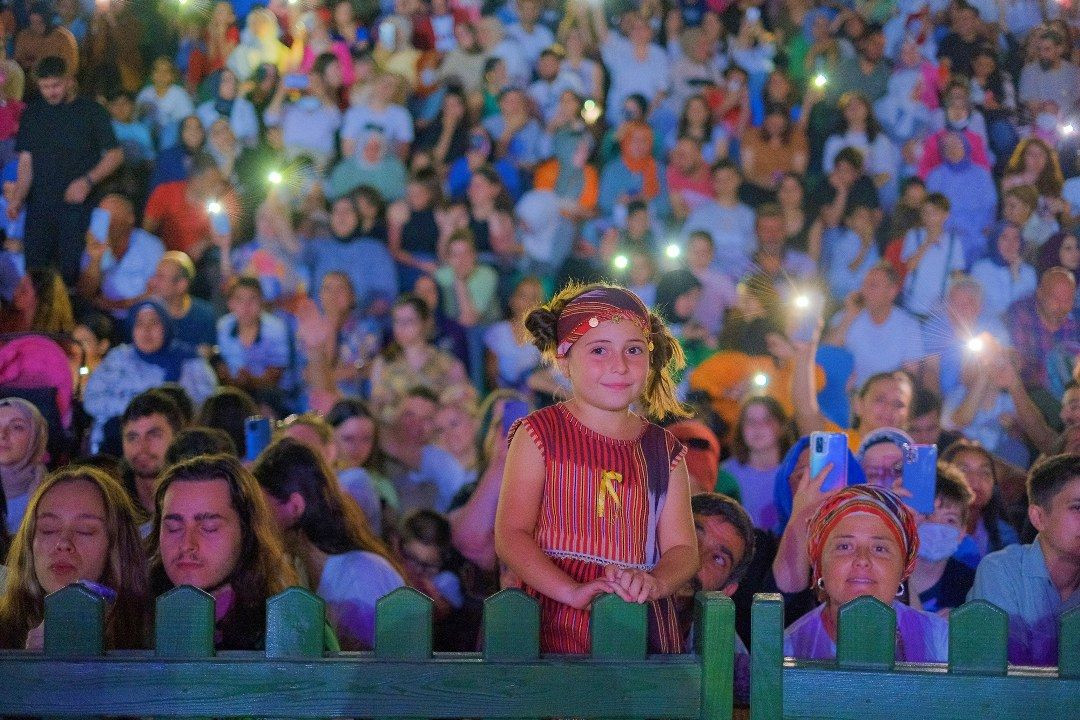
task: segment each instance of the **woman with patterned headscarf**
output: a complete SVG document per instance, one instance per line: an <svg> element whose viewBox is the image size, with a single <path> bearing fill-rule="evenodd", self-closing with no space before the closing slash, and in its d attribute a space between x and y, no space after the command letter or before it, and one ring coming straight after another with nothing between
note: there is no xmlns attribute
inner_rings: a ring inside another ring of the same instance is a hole
<svg viewBox="0 0 1080 720"><path fill-rule="evenodd" d="M785 633L784 655L804 659L833 659L836 654L837 620L840 607L857 597L869 595L893 607L896 612L896 660L915 662L946 662L948 653L948 624L942 617L910 608L901 600L906 594L906 581L914 568L919 544L916 520L913 512L890 490L866 485L848 486L827 497L810 520L808 548L815 586L825 603L792 624Z"/></svg>

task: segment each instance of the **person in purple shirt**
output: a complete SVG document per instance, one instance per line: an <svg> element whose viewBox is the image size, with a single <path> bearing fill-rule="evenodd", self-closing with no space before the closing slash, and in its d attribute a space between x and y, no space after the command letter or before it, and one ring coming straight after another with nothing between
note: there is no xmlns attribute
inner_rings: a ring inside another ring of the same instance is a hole
<svg viewBox="0 0 1080 720"><path fill-rule="evenodd" d="M1044 273L1033 296L1019 300L1011 305L1005 315L1005 324L1019 360L1019 372L1024 385L1029 388L1045 388L1048 380L1047 360L1055 346L1063 343L1075 346L1080 340L1080 326L1072 313L1077 284L1074 275L1063 267L1053 267Z"/></svg>

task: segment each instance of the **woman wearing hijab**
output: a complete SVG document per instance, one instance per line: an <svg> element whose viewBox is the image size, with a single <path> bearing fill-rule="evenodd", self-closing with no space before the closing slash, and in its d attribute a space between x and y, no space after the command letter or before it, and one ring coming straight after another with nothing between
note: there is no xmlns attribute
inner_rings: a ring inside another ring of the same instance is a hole
<svg viewBox="0 0 1080 720"><path fill-rule="evenodd" d="M1035 269L1024 260L1024 244L1020 229L1009 223L1001 223L998 228L995 238L986 257L976 262L971 270L971 275L981 286L983 291L982 318L999 320L1012 303L1029 296L1035 292L1037 281Z"/></svg>
<svg viewBox="0 0 1080 720"><path fill-rule="evenodd" d="M91 442L95 453L105 437L106 424L123 413L128 404L136 395L167 382L179 382L197 407L212 393L217 384L215 373L193 346L174 339L172 319L161 305L154 301L147 300L134 305L129 312L128 321L132 329L132 342L111 349L87 380L83 400L85 411L95 419Z"/></svg>
<svg viewBox="0 0 1080 720"><path fill-rule="evenodd" d="M973 162L970 146L964 136L951 131L942 138L941 145L943 158L942 163L930 171L926 179L926 191L942 193L950 202L949 228L958 233L964 246L968 264L982 257L986 250L986 234L992 227L997 209L997 191L993 178L987 169Z"/></svg>
<svg viewBox="0 0 1080 720"><path fill-rule="evenodd" d="M44 478L46 471L44 463L48 434L47 424L40 412L32 403L21 398L9 397L0 400L0 483L3 497L6 501L6 515L5 520L7 531L13 534L18 530L32 494Z"/></svg>
<svg viewBox="0 0 1080 720"><path fill-rule="evenodd" d="M76 75L79 65L79 52L77 40L67 28L56 25L50 3L36 2L30 8L28 25L19 31L15 38L14 49L14 59L28 74L32 73L39 60L48 56L56 56L63 59L69 74Z"/></svg>
<svg viewBox="0 0 1080 720"><path fill-rule="evenodd" d="M259 132L259 122L253 103L241 96L238 77L231 69L224 69L209 77L210 98L196 107L196 114L202 122L204 129L208 131L215 121L221 118L227 119L238 142L245 146L252 147L257 144Z"/></svg>
<svg viewBox="0 0 1080 720"><path fill-rule="evenodd" d="M877 487L862 485L844 488L823 501L810 520L808 550L813 571L813 583L824 599L823 604L791 625L784 635L784 655L802 659L833 659L836 655L837 621L840 607L857 597L869 595L893 607L896 612L896 660L911 662L946 662L948 654L948 622L939 616L913 609L899 599L906 596L906 581L914 568L919 546L916 517L892 491Z"/></svg>
<svg viewBox="0 0 1080 720"><path fill-rule="evenodd" d="M179 139L176 144L159 152L156 159L153 173L150 180L149 190L153 190L159 185L168 182L187 179L193 166L195 157L204 151L207 140L207 132L198 115L189 115L181 121L179 128Z"/></svg>
<svg viewBox="0 0 1080 720"><path fill-rule="evenodd" d="M599 190L599 208L604 215L611 215L618 205L624 217L627 204L634 200L640 200L649 204L652 215L664 214L666 207L666 194L663 187L663 170L652 154L653 142L653 130L643 121L631 121L622 125L619 141L620 155L606 164L601 175Z"/></svg>

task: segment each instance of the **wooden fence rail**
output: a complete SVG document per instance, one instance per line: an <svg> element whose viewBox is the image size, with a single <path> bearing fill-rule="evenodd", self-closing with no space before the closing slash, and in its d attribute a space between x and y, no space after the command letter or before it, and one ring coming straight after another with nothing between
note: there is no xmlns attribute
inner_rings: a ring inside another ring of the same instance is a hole
<svg viewBox="0 0 1080 720"><path fill-rule="evenodd" d="M952 611L949 626L949 656L947 664L895 663L896 617L894 609L871 597L860 597L841 608L839 613L836 662L798 661L783 657L783 604L779 595L757 595L752 608L752 633L751 720L809 719L850 720L916 719L921 720L972 720L1080 718L1080 608L1063 616L1059 638L1059 668L1032 668L1007 665L1007 615L986 601L972 601Z"/></svg>
<svg viewBox="0 0 1080 720"><path fill-rule="evenodd" d="M730 719L732 712L734 606L719 593L700 593L697 599L696 653L677 656L648 656L645 606L626 603L611 594L595 602L592 617L592 656L541 656L539 652L539 609L535 600L518 591L503 591L485 601L483 653L432 653L432 600L412 589L399 589L378 601L374 653L323 652L324 602L300 587L287 590L267 603L266 652L213 652L214 605L212 596L190 587L174 589L157 601L154 651L103 651L104 600L82 586L72 585L46 598L45 652L0 651L0 715L67 716L239 717L520 718L546 717Z"/></svg>

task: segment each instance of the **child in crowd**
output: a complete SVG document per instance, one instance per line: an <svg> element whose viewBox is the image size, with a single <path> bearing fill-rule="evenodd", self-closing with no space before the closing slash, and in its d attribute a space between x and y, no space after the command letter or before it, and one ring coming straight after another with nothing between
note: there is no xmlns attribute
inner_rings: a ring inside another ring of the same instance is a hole
<svg viewBox="0 0 1080 720"><path fill-rule="evenodd" d="M528 316L526 323L538 348L571 380L572 399L533 413L510 428L510 446L495 525L496 546L500 557L541 603L541 652L584 653L590 649L589 606L601 593L613 592L628 601L650 603L650 648L655 652L679 652L681 645L671 595L698 570L697 550L689 502L689 480L684 460L685 448L672 435L631 410L634 405L654 417L685 414L674 395L670 371L683 365L682 349L660 321L634 294L613 285L569 286Z"/></svg>

